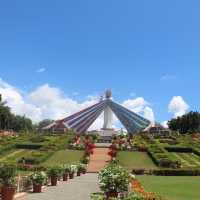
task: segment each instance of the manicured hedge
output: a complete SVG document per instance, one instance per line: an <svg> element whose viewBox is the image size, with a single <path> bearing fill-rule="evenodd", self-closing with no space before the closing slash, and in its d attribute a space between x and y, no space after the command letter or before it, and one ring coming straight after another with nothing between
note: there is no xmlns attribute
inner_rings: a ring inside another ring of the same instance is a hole
<svg viewBox="0 0 200 200"><path fill-rule="evenodd" d="M169 152L173 152L184 153L192 153L193 151L193 149L189 147L180 147L174 146L176 147L168 147L164 148Z"/></svg>
<svg viewBox="0 0 200 200"><path fill-rule="evenodd" d="M159 166L159 167L170 168L180 168L181 166L181 161L178 160L174 157L169 154L169 152L168 152L162 147L157 144L153 145L150 145L148 148L148 153L150 157L151 157L155 164Z"/></svg>
<svg viewBox="0 0 200 200"><path fill-rule="evenodd" d="M16 144L16 148L23 149L32 149L37 150L35 149L39 149L43 146L41 144L33 143L24 143L22 144Z"/></svg>
<svg viewBox="0 0 200 200"><path fill-rule="evenodd" d="M151 174L161 176L200 176L200 169L157 169L159 170L155 169L157 170L153 170L152 169Z"/></svg>
<svg viewBox="0 0 200 200"><path fill-rule="evenodd" d="M164 148L169 152L173 152L186 153L194 153L198 155L199 157L200 155L200 149L196 147L180 147L174 146L176 147L168 147Z"/></svg>
<svg viewBox="0 0 200 200"><path fill-rule="evenodd" d="M200 156L200 148L195 148L194 146L193 151L193 153L198 154L196 155Z"/></svg>
<svg viewBox="0 0 200 200"><path fill-rule="evenodd" d="M31 156L22 158L17 162L19 163L32 165L36 165L46 161L46 160L52 156L54 152L50 151L48 152L41 152L33 153Z"/></svg>

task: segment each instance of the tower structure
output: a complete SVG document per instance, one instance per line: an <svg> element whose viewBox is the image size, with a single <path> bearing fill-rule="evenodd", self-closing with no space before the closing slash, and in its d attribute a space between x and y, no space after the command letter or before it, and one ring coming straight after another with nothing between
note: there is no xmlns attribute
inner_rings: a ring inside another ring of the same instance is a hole
<svg viewBox="0 0 200 200"><path fill-rule="evenodd" d="M104 122L103 129L105 130L109 130L113 129L113 123L112 125L113 121L113 113L109 106L107 104L106 107L104 109ZM105 94L105 96L106 100L107 100L111 99L112 95L112 94L111 90L107 90Z"/></svg>

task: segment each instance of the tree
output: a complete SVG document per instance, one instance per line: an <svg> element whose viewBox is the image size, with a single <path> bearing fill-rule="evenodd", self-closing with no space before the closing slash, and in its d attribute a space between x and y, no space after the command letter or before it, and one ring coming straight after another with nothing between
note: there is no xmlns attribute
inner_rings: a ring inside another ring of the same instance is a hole
<svg viewBox="0 0 200 200"><path fill-rule="evenodd" d="M189 112L189 113L175 119L171 119L168 123L168 125L171 130L178 131L183 134L188 133L194 133L200 131L200 113L198 112L191 112L193 111Z"/></svg>
<svg viewBox="0 0 200 200"><path fill-rule="evenodd" d="M10 120L12 115L10 111L10 109L7 105L6 107L6 102L4 102L2 101L2 97L0 94L0 129L4 129L2 130L8 129L10 124Z"/></svg>
<svg viewBox="0 0 200 200"><path fill-rule="evenodd" d="M11 129L17 132L19 131L26 130L30 130L30 131L34 129L34 125L32 123L31 119L24 117L26 116L21 116L12 114L10 109L7 105L6 107L6 102L4 102L3 103L1 93L0 96L0 130L7 130Z"/></svg>

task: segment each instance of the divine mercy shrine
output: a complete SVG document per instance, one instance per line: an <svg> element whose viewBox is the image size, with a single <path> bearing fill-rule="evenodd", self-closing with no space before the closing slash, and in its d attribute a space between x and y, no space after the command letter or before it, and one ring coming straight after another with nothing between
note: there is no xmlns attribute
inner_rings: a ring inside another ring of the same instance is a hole
<svg viewBox="0 0 200 200"><path fill-rule="evenodd" d="M113 101L112 98L112 94L111 90L107 90L105 93L104 97L97 103L91 106L72 115L60 120L58 120L54 122L46 127L43 128L43 130L50 130L54 132L61 131L65 131L69 129L71 129L77 133L81 134L86 133L89 128L100 115L104 112L104 124L101 131L99 131L99 134L107 135L111 134L112 135L114 131L113 126L113 114L117 115L116 116L122 124L126 129L129 134L130 134L142 131L152 126L152 123L148 120L141 116Z"/></svg>

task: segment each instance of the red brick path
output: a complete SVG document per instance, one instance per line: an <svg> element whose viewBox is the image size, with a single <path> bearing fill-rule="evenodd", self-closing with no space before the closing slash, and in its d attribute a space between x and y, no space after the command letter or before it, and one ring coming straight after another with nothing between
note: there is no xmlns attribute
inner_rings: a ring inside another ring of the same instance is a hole
<svg viewBox="0 0 200 200"><path fill-rule="evenodd" d="M94 153L95 154L91 155L89 164L87 170L87 172L92 173L97 173L101 170L107 165L110 160L110 156L108 154L109 149L107 148L96 148L94 149Z"/></svg>

